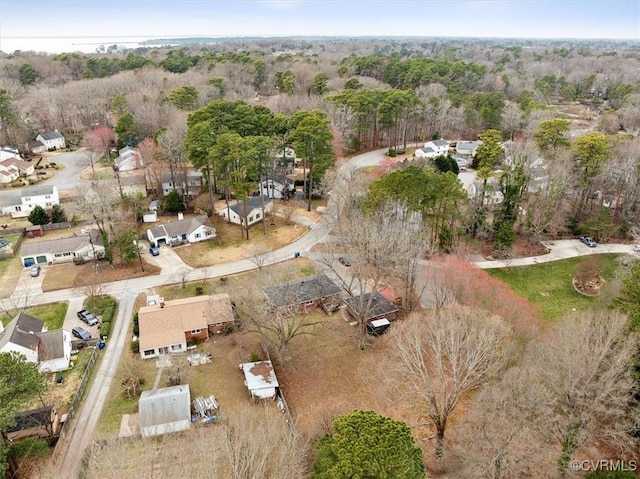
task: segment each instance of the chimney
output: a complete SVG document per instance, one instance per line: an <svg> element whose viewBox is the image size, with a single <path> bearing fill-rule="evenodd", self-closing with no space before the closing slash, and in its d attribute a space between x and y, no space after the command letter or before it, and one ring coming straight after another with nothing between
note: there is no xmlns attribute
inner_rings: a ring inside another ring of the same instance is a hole
<svg viewBox="0 0 640 479"><path fill-rule="evenodd" d="M163 308L164 308L165 304L164 298L162 296L160 299L160 307Z"/></svg>
<svg viewBox="0 0 640 479"><path fill-rule="evenodd" d="M183 214L184 213L180 212L178 214L178 220L182 220L184 219Z"/></svg>

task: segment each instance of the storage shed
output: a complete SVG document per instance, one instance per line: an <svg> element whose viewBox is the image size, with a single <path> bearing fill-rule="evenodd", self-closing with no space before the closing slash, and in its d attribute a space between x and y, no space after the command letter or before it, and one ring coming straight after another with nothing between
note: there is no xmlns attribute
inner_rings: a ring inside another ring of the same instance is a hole
<svg viewBox="0 0 640 479"><path fill-rule="evenodd" d="M253 398L272 398L276 396L279 385L271 361L248 362L240 365L240 367L243 371L245 376L245 384Z"/></svg>
<svg viewBox="0 0 640 479"><path fill-rule="evenodd" d="M186 430L190 428L191 421L191 402L189 384L151 390L142 392L139 401L139 421L141 433L143 437L147 437Z"/></svg>

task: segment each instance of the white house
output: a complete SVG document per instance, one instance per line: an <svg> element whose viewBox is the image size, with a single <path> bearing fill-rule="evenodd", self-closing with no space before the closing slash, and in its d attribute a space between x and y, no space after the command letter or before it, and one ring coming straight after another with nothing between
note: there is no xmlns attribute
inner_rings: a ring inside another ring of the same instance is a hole
<svg viewBox="0 0 640 479"><path fill-rule="evenodd" d="M2 206L2 214L6 215L10 215L14 218L27 217L34 208L38 205L45 209L50 209L56 204L60 204L58 191L55 185L47 185L22 189L19 197L11 198L6 204Z"/></svg>
<svg viewBox="0 0 640 479"><path fill-rule="evenodd" d="M117 170L121 172L126 171L130 171L143 168L143 160L141 155L138 150L129 146L127 146L119 150L119 155L114 161L114 165Z"/></svg>
<svg viewBox="0 0 640 479"><path fill-rule="evenodd" d="M0 161L0 183L9 183L21 176L29 176L34 174L35 170L33 165L16 157L10 157Z"/></svg>
<svg viewBox="0 0 640 479"><path fill-rule="evenodd" d="M456 144L456 153L460 155L470 156L474 156L478 147L483 143L480 139L475 141L458 141Z"/></svg>
<svg viewBox="0 0 640 479"><path fill-rule="evenodd" d="M260 191L263 195L273 199L287 199L293 196L295 192L294 182L285 177L278 179L269 177L262 181L260 185Z"/></svg>
<svg viewBox="0 0 640 479"><path fill-rule="evenodd" d="M26 266L36 264L53 264L70 262L77 258L82 258L86 260L103 257L105 253L102 239L99 230L93 229L86 234L51 240L26 241L22 244L20 253L22 264Z"/></svg>
<svg viewBox="0 0 640 479"><path fill-rule="evenodd" d="M198 195L202 191L203 183L203 177L202 172L194 170L189 170L185 172L176 172L173 177L169 174L164 175L161 180L162 182L162 195L163 197L170 193L172 190L176 190L181 196L192 198Z"/></svg>
<svg viewBox="0 0 640 479"><path fill-rule="evenodd" d="M16 158L20 158L20 154L18 150L14 148L7 146L5 146L0 148L0 161L3 161L9 158L16 157Z"/></svg>
<svg viewBox="0 0 640 479"><path fill-rule="evenodd" d="M245 226L250 226L262 220L262 201L260 197L252 197L239 203L235 203L219 210L218 214L230 220L232 223ZM265 215L272 210L273 202L267 197L263 197L264 201L264 207Z"/></svg>
<svg viewBox="0 0 640 479"><path fill-rule="evenodd" d="M139 424L142 437L147 437L182 431L190 428L191 422L191 408L190 389L188 384L156 389L141 392L139 400Z"/></svg>
<svg viewBox="0 0 640 479"><path fill-rule="evenodd" d="M417 158L434 158L441 155L447 155L449 150L449 141L441 139L430 141L425 143L423 148L417 149L414 154Z"/></svg>
<svg viewBox="0 0 640 479"><path fill-rule="evenodd" d="M240 365L245 377L245 383L252 397L261 398L272 398L276 396L279 385L271 361L260 361L256 362L243 363Z"/></svg>
<svg viewBox="0 0 640 479"><path fill-rule="evenodd" d="M147 237L150 243L157 246L163 243L168 245L179 244L185 242L194 243L211 239L216 236L216 229L205 224L207 219L206 215L202 215L195 217L189 218L163 224L147 229Z"/></svg>
<svg viewBox="0 0 640 479"><path fill-rule="evenodd" d="M60 329L52 331L48 331L43 321L21 312L0 333L0 352L16 352L22 355L26 362L35 363L41 371L54 372L68 369L71 353L71 336L68 331Z"/></svg>
<svg viewBox="0 0 640 479"><path fill-rule="evenodd" d="M36 140L41 142L47 150L62 149L66 147L64 136L57 130L51 132L46 132L39 134L36 138Z"/></svg>

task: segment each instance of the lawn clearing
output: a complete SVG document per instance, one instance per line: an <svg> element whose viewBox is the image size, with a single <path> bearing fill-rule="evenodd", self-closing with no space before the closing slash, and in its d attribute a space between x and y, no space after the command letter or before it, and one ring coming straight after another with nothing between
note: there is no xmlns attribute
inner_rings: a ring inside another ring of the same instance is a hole
<svg viewBox="0 0 640 479"><path fill-rule="evenodd" d="M27 314L43 321L49 331L62 328L68 307L67 302L62 302L27 308L23 311ZM12 318L5 314L2 317L2 322L4 326L14 318Z"/></svg>
<svg viewBox="0 0 640 479"><path fill-rule="evenodd" d="M242 239L240 226L226 221L220 217L213 218L212 223L216 230L216 238L182 247L176 247L175 251L185 263L192 267L196 268L231 262L254 257L280 248L295 241L309 230L293 224L287 224L286 220L271 215L267 220L267 234L265 235L261 224L257 224L249 229L249 241Z"/></svg>
<svg viewBox="0 0 640 479"><path fill-rule="evenodd" d="M546 320L554 321L574 310L580 311L606 306L606 291L615 275L616 271L620 265L620 255L608 254L602 254L603 264L601 275L606 282L599 297L587 297L576 292L572 284L572 279L578 266L586 258L582 257L528 266L514 267L506 269L494 269L486 270L489 274L507 283L515 293L524 297L539 307L540 315Z"/></svg>
<svg viewBox="0 0 640 479"><path fill-rule="evenodd" d="M90 261L80 265L76 265L72 263L55 264L47 267L42 287L44 292L70 288L85 288L95 290L98 284L133 278L156 275L160 273L160 268L154 265L146 263L143 258L144 266L144 272L142 272L138 261L127 265L114 265L112 268L107 261L100 261L96 262Z"/></svg>
<svg viewBox="0 0 640 479"><path fill-rule="evenodd" d="M8 298L14 291L18 282L23 266L19 257L14 257L0 260L0 276L2 279L0 286L0 298Z"/></svg>

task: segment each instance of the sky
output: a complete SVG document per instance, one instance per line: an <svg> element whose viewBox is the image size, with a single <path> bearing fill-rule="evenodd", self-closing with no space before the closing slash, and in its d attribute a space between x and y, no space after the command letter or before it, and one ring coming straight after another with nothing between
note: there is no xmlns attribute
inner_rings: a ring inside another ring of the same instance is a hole
<svg viewBox="0 0 640 479"><path fill-rule="evenodd" d="M283 36L464 37L507 38L567 38L640 40L640 0L348 0L33 0L0 0L0 50L9 53L19 49L57 53L74 50L92 52L98 45L141 41L146 39L184 37Z"/></svg>

